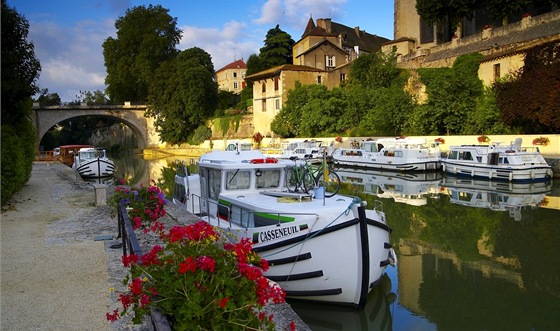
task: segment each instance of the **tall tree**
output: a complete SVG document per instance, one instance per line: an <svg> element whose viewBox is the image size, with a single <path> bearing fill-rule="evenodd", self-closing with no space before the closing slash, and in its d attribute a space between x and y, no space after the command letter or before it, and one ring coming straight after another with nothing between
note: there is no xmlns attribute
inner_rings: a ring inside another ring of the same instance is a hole
<svg viewBox="0 0 560 331"><path fill-rule="evenodd" d="M180 40L182 31L177 28L177 20L168 14L169 10L164 8L160 5L138 6L126 11L125 16L121 17L116 21L117 38L108 37L103 44L103 52L107 74L106 80L107 92L112 102L121 103L125 101L140 102L146 102L149 92L150 83L155 72L160 64L173 58L178 54L176 47Z"/></svg>
<svg viewBox="0 0 560 331"><path fill-rule="evenodd" d="M264 43L265 44L260 50L260 54L259 56L264 66L263 70L276 66L286 64L293 64L292 55L292 48L295 42L289 34L279 28L278 24L276 27L268 31Z"/></svg>
<svg viewBox="0 0 560 331"><path fill-rule="evenodd" d="M190 141L194 132L200 125L204 124L205 120L213 114L218 104L218 89L217 84L214 80L214 71L210 55L199 48L192 48L181 52L177 57L162 64L154 76L150 96L151 104L146 114L155 118L155 128L159 133L161 140L174 144L178 144Z"/></svg>
<svg viewBox="0 0 560 331"><path fill-rule="evenodd" d="M481 0L450 0L446 1L434 0L416 0L416 7L417 13L421 16L423 20L429 24L436 23L448 23L452 26L456 27L456 34L461 37L462 25L462 21L464 18L468 19L472 19L476 10L480 8L483 1Z"/></svg>
<svg viewBox="0 0 560 331"><path fill-rule="evenodd" d="M39 91L36 84L41 68L39 61L35 57L33 44L27 41L29 22L14 9L8 6L6 0L1 1L1 53L2 57L1 64L1 155L1 204L5 205L14 193L18 191L30 178L34 153L35 136L30 117L32 110L32 95Z"/></svg>
<svg viewBox="0 0 560 331"><path fill-rule="evenodd" d="M490 17L501 21L504 26L508 24L508 17L513 14L527 8L533 1L531 0L491 0L485 2L483 6L483 10L488 13Z"/></svg>

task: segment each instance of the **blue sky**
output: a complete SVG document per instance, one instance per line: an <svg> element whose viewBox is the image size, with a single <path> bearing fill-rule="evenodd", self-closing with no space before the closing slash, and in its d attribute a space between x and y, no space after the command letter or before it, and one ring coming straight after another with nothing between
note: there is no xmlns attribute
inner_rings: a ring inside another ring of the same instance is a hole
<svg viewBox="0 0 560 331"><path fill-rule="evenodd" d="M211 55L216 70L235 60L242 58L246 60L251 54L257 54L263 44L267 31L279 24L281 29L289 33L295 41L299 40L310 16L314 19L330 17L335 22L352 27L358 26L369 33L393 39L393 0L226 0L219 1L165 0L154 2L122 0L7 0L9 6L14 8L30 22L28 40L34 43L36 56L42 64L42 70L38 83L41 88L48 88L50 93L59 93L63 102L74 101L80 90L84 91L105 90L105 69L101 45L107 37L116 35L114 24L119 17L124 16L127 9L142 5L158 4L169 10L170 15L177 18L177 25L183 32L183 37L177 48L181 50L199 46Z"/></svg>

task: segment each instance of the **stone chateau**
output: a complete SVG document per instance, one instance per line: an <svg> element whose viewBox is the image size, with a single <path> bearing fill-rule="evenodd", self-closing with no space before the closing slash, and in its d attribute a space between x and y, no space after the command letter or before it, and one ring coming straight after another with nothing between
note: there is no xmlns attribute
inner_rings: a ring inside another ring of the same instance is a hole
<svg viewBox="0 0 560 331"><path fill-rule="evenodd" d="M481 53L484 57L480 65L478 75L486 85L522 67L526 50L537 45L549 42L560 42L560 9L554 6L538 10L530 8L528 12L515 14L508 18L508 24L493 20L481 13L475 13L473 20L462 20L460 32L451 26L438 24L427 25L416 12L416 0L394 0L394 39L391 40L365 32L358 27L351 28L335 22L328 18L310 19L301 37L293 46L293 63L276 67L245 77L245 80L253 82L253 111L252 118L243 131L251 133L259 132L266 136L274 136L270 129L270 123L282 108L287 98L288 91L294 88L295 82L299 81L303 84L322 84L330 88L336 87L344 80L348 78L349 66L360 54L380 51L397 53L397 64L403 68L414 69L425 67L450 67L458 56L475 52ZM232 91L234 86L241 87L243 82L232 80L244 76L244 71L234 71L240 69L241 59L217 71L223 78L217 78L221 88ZM424 99L423 87L415 85L413 91L420 102Z"/></svg>

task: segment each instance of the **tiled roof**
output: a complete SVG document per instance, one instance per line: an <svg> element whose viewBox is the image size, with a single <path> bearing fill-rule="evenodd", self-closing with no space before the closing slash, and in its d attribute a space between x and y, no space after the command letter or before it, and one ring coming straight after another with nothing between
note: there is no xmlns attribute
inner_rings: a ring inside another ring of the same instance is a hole
<svg viewBox="0 0 560 331"><path fill-rule="evenodd" d="M337 37L340 35L344 36L343 42L343 46L351 48L358 45L361 50L372 53L380 50L380 44L381 45L391 40L389 39L371 34L357 28L359 27L353 28L334 22L330 21L331 29L330 33L323 28L312 23L312 19L311 18L301 38L304 38L308 36L314 36Z"/></svg>
<svg viewBox="0 0 560 331"><path fill-rule="evenodd" d="M220 72L224 70L231 69L247 69L247 67L245 63L242 59L240 59L229 64L216 71L216 73Z"/></svg>
<svg viewBox="0 0 560 331"><path fill-rule="evenodd" d="M271 77L276 76L279 72L284 71L305 71L318 72L322 72L325 70L318 69L313 67L302 65L285 64L283 65L277 66L245 77L245 80L257 80L263 78Z"/></svg>

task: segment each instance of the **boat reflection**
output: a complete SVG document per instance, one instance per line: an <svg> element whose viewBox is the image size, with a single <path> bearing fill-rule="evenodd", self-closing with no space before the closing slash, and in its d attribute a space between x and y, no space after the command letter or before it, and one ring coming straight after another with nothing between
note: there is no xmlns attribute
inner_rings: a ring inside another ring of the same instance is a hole
<svg viewBox="0 0 560 331"><path fill-rule="evenodd" d="M396 299L396 294L391 292L391 280L386 273L381 278L379 284L369 293L366 305L363 309L359 310L349 307L344 307L326 304L312 303L307 303L295 301L289 301L290 305L302 320L314 331L333 330L342 331L347 330L351 331L360 330L393 330L393 318L391 312L391 305Z"/></svg>
<svg viewBox="0 0 560 331"><path fill-rule="evenodd" d="M450 202L455 204L479 208L485 208L496 211L508 211L510 217L517 221L522 220L521 210L524 208L539 208L542 202L546 200L546 194L551 192L552 182L523 183L500 182L477 179L463 178L451 176L446 176L441 182L441 191L448 194L450 198Z"/></svg>
<svg viewBox="0 0 560 331"><path fill-rule="evenodd" d="M443 176L441 172L421 172L407 173L354 169L338 167L334 169L343 183L350 184L352 192L353 191L375 195L381 198L392 198L396 202L403 203L415 206L421 206L426 205L428 197L438 198L439 190L439 183Z"/></svg>

